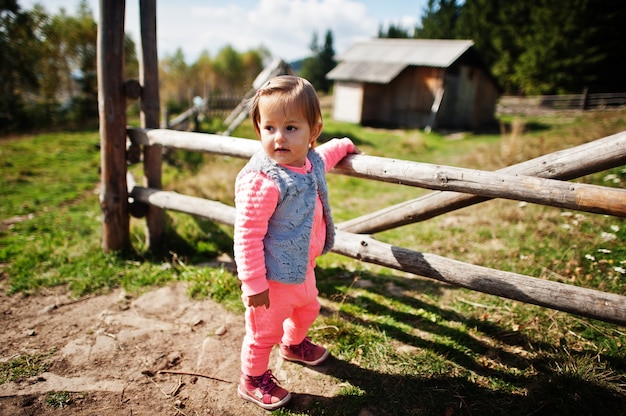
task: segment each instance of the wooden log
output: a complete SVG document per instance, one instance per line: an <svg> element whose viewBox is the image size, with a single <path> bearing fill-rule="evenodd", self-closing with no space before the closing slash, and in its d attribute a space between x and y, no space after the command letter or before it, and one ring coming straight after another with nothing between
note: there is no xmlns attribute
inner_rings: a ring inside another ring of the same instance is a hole
<svg viewBox="0 0 626 416"><path fill-rule="evenodd" d="M626 131L571 148L562 150L495 171L510 174L518 174L566 180L574 178L620 166L626 163ZM337 228L355 233L373 233L380 232L415 222L423 221L448 212L485 201L489 198L453 192L443 192L439 191L371 213L337 224Z"/></svg>
<svg viewBox="0 0 626 416"><path fill-rule="evenodd" d="M541 279L514 273L473 265L427 253L423 253L387 244L365 236L338 231L332 251L355 259L430 278L456 286L536 305L616 324L626 326L626 297L618 295Z"/></svg>
<svg viewBox="0 0 626 416"><path fill-rule="evenodd" d="M235 215L235 208L219 202L181 194L174 192L135 186L129 195L139 201L145 203L164 209L172 210L202 217L217 222L229 225L234 227Z"/></svg>
<svg viewBox="0 0 626 416"><path fill-rule="evenodd" d="M582 211L626 217L626 190L519 175L460 168L363 155L349 155L332 171L352 176L433 189L457 191L493 198L497 197L518 200ZM203 151L248 158L261 147L257 141L198 133L178 132L167 130L130 129L129 135L134 142L146 144L157 144L197 151Z"/></svg>
<svg viewBox="0 0 626 416"><path fill-rule="evenodd" d="M140 81L143 86L141 100L141 123L143 128L158 128L160 124L160 109L157 40L156 17L156 0L140 0L140 23L142 54L142 58L140 62ZM158 189L162 188L162 149L158 146L143 146L144 164L144 184L149 187ZM165 215L162 209L151 204L148 209L146 221L146 242L149 248L157 245L161 240L164 233L165 223Z"/></svg>
<svg viewBox="0 0 626 416"><path fill-rule="evenodd" d="M101 152L101 186L100 205L102 213L102 248L106 251L113 251L125 249L130 245L129 218L127 214L128 196L126 177L126 121L123 70L125 0L100 0L99 7L100 20L97 33L97 58L98 100Z"/></svg>
<svg viewBox="0 0 626 416"><path fill-rule="evenodd" d="M492 172L437 165L364 155L349 155L333 170L351 176L432 189L458 191L491 198L504 198L541 204L551 206L622 217L626 217L626 189L613 188L520 175L511 175L500 172Z"/></svg>
<svg viewBox="0 0 626 416"><path fill-rule="evenodd" d="M198 109L195 107L191 107L184 112L172 119L168 123L168 127L174 128L183 123L193 119L198 113ZM157 126L151 126L154 127L159 127Z"/></svg>
<svg viewBox="0 0 626 416"><path fill-rule="evenodd" d="M170 147L185 150L211 153L247 159L261 149L260 141L213 134L186 132L162 129L149 129L129 128L127 133L132 142L144 145Z"/></svg>

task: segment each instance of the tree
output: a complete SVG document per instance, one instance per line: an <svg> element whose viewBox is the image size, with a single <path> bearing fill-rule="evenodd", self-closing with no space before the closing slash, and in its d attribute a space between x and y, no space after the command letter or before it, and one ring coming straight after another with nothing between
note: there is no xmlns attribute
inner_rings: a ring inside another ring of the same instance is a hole
<svg viewBox="0 0 626 416"><path fill-rule="evenodd" d="M320 71L320 64L318 58L320 49L319 45L318 36L317 32L314 32L312 36L311 42L309 46L312 55L308 57L303 60L301 72L301 76L311 82L313 86L317 89L319 84L318 79Z"/></svg>
<svg viewBox="0 0 626 416"><path fill-rule="evenodd" d="M58 125L70 121L80 123L97 118L97 90L96 47L97 25L85 0L80 1L76 16L67 15L63 8L58 14L50 16L41 5L35 5L32 11L21 11L15 0L0 2L0 75L2 80L0 94L0 124L12 128ZM138 74L138 67L134 42L129 38L125 38L125 47L128 74Z"/></svg>
<svg viewBox="0 0 626 416"><path fill-rule="evenodd" d="M182 49L178 48L172 56L167 55L160 60L159 65L160 99L165 102L167 107L171 110L177 112L189 107L193 96L189 90L187 81L189 80L189 72Z"/></svg>
<svg viewBox="0 0 626 416"><path fill-rule="evenodd" d="M125 79L139 79L139 64L137 54L137 48L135 42L129 34L125 34L124 43L124 58L125 56L124 75Z"/></svg>
<svg viewBox="0 0 626 416"><path fill-rule="evenodd" d="M72 100L74 117L78 121L84 121L91 118L96 118L98 114L97 105L98 90L97 85L97 26L92 13L85 0L81 0L76 17L69 16L61 21L65 28L65 39L70 67L73 69L73 80L77 86L77 91Z"/></svg>
<svg viewBox="0 0 626 416"><path fill-rule="evenodd" d="M220 81L214 88L216 92L235 95L243 95L246 90L244 78L245 74L242 56L230 45L225 45L218 53L213 61L213 67Z"/></svg>
<svg viewBox="0 0 626 416"><path fill-rule="evenodd" d="M244 70L245 88L248 89L252 88L252 83L254 80L264 68L264 62L268 61L271 57L271 53L265 47L259 47L258 49L246 51L242 56L243 66Z"/></svg>
<svg viewBox="0 0 626 416"><path fill-rule="evenodd" d="M37 38L36 33L33 29L37 21L37 14L21 10L16 0L5 0L0 5L0 80L0 131L11 131L28 124L25 106L25 98L27 94L36 92L38 87L38 80L36 70L36 64L39 60L41 48L41 41Z"/></svg>
<svg viewBox="0 0 626 416"><path fill-rule="evenodd" d="M62 8L59 14L50 17L37 5L31 14L36 17L36 23L29 28L41 40L38 59L34 64L39 89L37 95L31 99L31 104L38 108L42 123L51 124L60 124L69 117L72 121L81 122L97 117L97 92L96 47L97 25L87 4L84 0L80 3L77 16L69 16Z"/></svg>
<svg viewBox="0 0 626 416"><path fill-rule="evenodd" d="M478 50L505 93L541 94L576 93L588 86L590 90L612 92L626 90L626 44L623 40L621 25L626 19L626 3L620 0L531 0L520 2L501 0L466 0L462 8L457 27L457 37L473 40Z"/></svg>
<svg viewBox="0 0 626 416"><path fill-rule="evenodd" d="M458 5L456 0L429 0L427 5L424 10L421 27L417 27L414 34L414 38L435 39L453 39L457 37L456 34L457 23L463 6Z"/></svg>
<svg viewBox="0 0 626 416"><path fill-rule="evenodd" d="M404 28L400 25L396 25L392 23L388 27L385 32L382 26L383 25L379 26L378 38L410 38L409 29Z"/></svg>
<svg viewBox="0 0 626 416"><path fill-rule="evenodd" d="M170 111L181 112L190 107L194 97L199 96L205 98L212 96L225 94L238 97L242 97L251 87L254 80L263 69L263 63L271 54L264 48L252 49L241 54L228 44L219 51L213 59L206 50L202 52L196 61L190 65L186 63L184 55L180 48L171 56L166 56L159 61L160 97Z"/></svg>
<svg viewBox="0 0 626 416"><path fill-rule="evenodd" d="M604 58L596 64L593 72L596 79L588 85L593 92L617 92L626 91L626 50L626 41L624 43L623 26L626 21L626 2L619 0L607 0L605 1L596 1L589 7L593 11L588 18L593 22L593 26L600 29L590 40L597 49L597 53Z"/></svg>
<svg viewBox="0 0 626 416"><path fill-rule="evenodd" d="M194 80L193 89L193 95L206 98L212 94L212 90L217 83L217 78L210 55L205 49L201 53L196 62L191 65L190 70L192 74L191 79Z"/></svg>
<svg viewBox="0 0 626 416"><path fill-rule="evenodd" d="M324 44L321 48L318 43L318 36L316 32L313 35L310 47L312 55L304 60L301 72L302 77L310 81L315 88L321 92L328 92L332 86L332 82L326 78L326 74L335 67L336 63L334 58L335 54L333 43L333 36L331 31L327 29Z"/></svg>
<svg viewBox="0 0 626 416"><path fill-rule="evenodd" d="M457 37L461 39L470 39L474 41L475 46L484 62L504 90L508 92L516 92L519 87L514 79L515 66L524 48L524 44L519 42L519 36L529 28L527 24L529 9L527 2L514 2L506 0L466 0L461 10L456 29Z"/></svg>

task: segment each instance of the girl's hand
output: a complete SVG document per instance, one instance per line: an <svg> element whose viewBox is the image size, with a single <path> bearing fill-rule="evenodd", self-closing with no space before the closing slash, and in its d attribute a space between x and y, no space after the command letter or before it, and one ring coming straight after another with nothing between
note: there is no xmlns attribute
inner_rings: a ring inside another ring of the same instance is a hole
<svg viewBox="0 0 626 416"><path fill-rule="evenodd" d="M357 147L353 142L353 150L348 154L363 154L363 152L359 149ZM343 138L352 141L350 138L346 137Z"/></svg>
<svg viewBox="0 0 626 416"><path fill-rule="evenodd" d="M247 300L247 307L258 307L263 306L267 309L270 307L269 290L268 288L267 290L258 294L249 296Z"/></svg>

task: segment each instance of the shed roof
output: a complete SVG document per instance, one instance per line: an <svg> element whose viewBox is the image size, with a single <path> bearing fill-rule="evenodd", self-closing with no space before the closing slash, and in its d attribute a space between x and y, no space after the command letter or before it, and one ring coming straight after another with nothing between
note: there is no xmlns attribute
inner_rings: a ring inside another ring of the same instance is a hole
<svg viewBox="0 0 626 416"><path fill-rule="evenodd" d="M394 78L405 68L410 65L446 68L452 64L475 44L471 40L417 39L374 39L355 44L338 57L339 64L327 74L328 79L341 80L355 80L367 82L385 83L389 82Z"/></svg>

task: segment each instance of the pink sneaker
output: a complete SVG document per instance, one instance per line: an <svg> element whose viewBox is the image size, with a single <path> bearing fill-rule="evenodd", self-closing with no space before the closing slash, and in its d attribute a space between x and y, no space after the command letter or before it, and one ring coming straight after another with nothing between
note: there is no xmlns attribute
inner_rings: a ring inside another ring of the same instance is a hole
<svg viewBox="0 0 626 416"><path fill-rule="evenodd" d="M291 393L285 389L277 385L277 381L270 369L267 372L260 376L255 377L251 376L241 375L240 382L238 386L238 395L243 399L254 403L267 410L274 410L287 404L291 398Z"/></svg>
<svg viewBox="0 0 626 416"><path fill-rule="evenodd" d="M317 345L311 342L310 338L306 337L300 344L289 346L280 343L280 351L279 353L282 358L289 361L298 362L308 365L314 366L319 364L326 360L329 354L326 348Z"/></svg>

